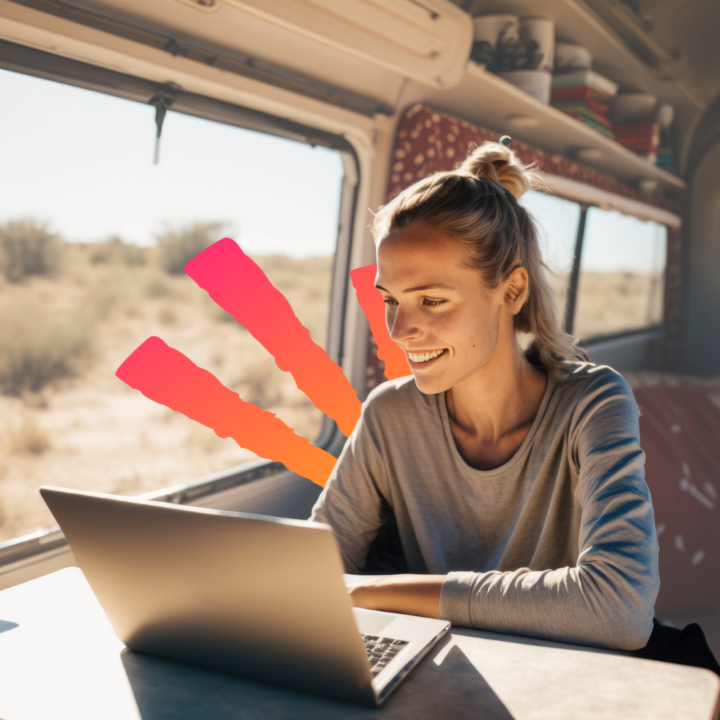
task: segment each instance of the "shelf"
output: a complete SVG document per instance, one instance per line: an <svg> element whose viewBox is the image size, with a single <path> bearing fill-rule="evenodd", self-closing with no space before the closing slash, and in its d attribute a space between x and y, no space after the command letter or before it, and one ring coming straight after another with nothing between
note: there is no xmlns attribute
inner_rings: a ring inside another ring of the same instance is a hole
<svg viewBox="0 0 720 720"><path fill-rule="evenodd" d="M433 99L435 108L451 112L462 118L525 142L548 153L557 153L569 158L575 158L581 163L635 187L642 180L655 180L666 195L677 198L686 185L682 179L648 162L629 150L555 108L545 104L470 60L463 80L454 88L437 94ZM518 125L517 117L529 119L535 124ZM579 148L585 149L583 156L578 158Z"/></svg>
<svg viewBox="0 0 720 720"><path fill-rule="evenodd" d="M593 69L620 84L620 92L633 91L654 93L661 101L683 105L690 104L696 109L702 109L707 102L679 83L668 79L661 69L650 66L633 53L621 37L596 15L591 7L593 0L543 0L541 8L535 0L474 0L468 10L473 16L494 13L509 13L521 16L539 15L553 19L555 23L555 36L557 41L570 42L581 45L589 50L593 58Z"/></svg>
<svg viewBox="0 0 720 720"><path fill-rule="evenodd" d="M472 0L468 8L470 14L510 13L520 16L541 16L553 19L556 25L555 33L556 41L576 43L588 49L593 56L593 69L619 84L621 92L646 92L657 96L660 101L671 104L675 109L675 136L680 139L677 144L675 161L682 170L687 147L685 139L690 137L697 121L707 104L707 98L700 97L681 82L669 78L660 67L655 67L643 61L631 50L621 37L596 15L591 7L593 0L543 0L542 4L534 0Z"/></svg>

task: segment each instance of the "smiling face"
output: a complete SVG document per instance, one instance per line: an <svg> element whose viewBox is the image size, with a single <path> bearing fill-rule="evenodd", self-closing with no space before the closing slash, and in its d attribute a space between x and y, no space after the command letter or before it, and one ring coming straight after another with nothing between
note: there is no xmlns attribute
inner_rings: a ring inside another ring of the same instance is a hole
<svg viewBox="0 0 720 720"><path fill-rule="evenodd" d="M460 243L422 228L410 228L393 232L378 244L378 272L376 284L386 302L386 321L391 337L405 353L419 389L426 394L440 393L456 386L477 373L491 361L501 335L512 331L512 315L503 299L504 293L503 284L494 290L487 288L479 270L469 267L469 251Z"/></svg>

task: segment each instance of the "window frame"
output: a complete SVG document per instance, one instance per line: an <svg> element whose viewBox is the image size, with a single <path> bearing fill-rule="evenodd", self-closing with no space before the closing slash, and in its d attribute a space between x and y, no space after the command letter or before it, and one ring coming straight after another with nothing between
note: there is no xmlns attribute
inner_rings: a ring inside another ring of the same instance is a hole
<svg viewBox="0 0 720 720"><path fill-rule="evenodd" d="M575 203L580 208L580 214L576 233L575 246L565 296L565 311L561 321L564 331L570 335L574 334L577 298L587 225L588 212L592 208L602 211L615 211L622 215L644 221L651 221L666 228L667 233L674 227L681 227L680 217L668 212L585 184L562 177L543 173L542 177L548 196ZM659 332L664 333L666 327L665 306L663 301L663 319L661 323L579 338L578 343L583 348L597 344L638 337L652 336L653 340L657 338ZM668 259L666 255L666 272Z"/></svg>
<svg viewBox="0 0 720 720"><path fill-rule="evenodd" d="M340 154L344 169L339 207L337 241L333 264L326 348L329 357L342 367L346 348L345 330L355 223L361 177L359 158L352 144L342 136L256 110L176 88L170 84L161 84L13 43L0 40L0 69L48 80L150 105L158 97L168 98L168 110L241 128L335 150ZM288 471L281 463L260 458L180 485L163 488L141 495L143 499L180 504L196 504L200 499ZM3 585L2 575L45 555L55 556L69 552L67 541L57 525L0 543L0 589ZM313 444L337 456L345 440L335 421L325 415L320 433Z"/></svg>
<svg viewBox="0 0 720 720"><path fill-rule="evenodd" d="M587 231L587 220L589 208L595 208L600 211L606 212L609 210L597 204L576 201L580 205L581 213L579 222L574 256L566 296L566 311L564 320L565 332L574 335L576 310L583 250L585 246L585 235ZM578 343L582 348L607 341L620 340L649 333L656 337L658 332L664 332L666 325L665 303L663 298L663 307L662 322L651 325L611 332L578 339ZM637 217L631 214L612 207L612 209L627 217ZM650 221L669 229L667 225L657 220L644 219L643 221ZM664 273L667 271L667 255ZM663 284L663 293L666 288Z"/></svg>

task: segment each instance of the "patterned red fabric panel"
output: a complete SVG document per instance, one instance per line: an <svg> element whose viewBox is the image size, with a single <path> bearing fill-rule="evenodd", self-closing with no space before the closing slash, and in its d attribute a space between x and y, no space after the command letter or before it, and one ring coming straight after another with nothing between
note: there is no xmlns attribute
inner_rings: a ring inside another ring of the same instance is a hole
<svg viewBox="0 0 720 720"><path fill-rule="evenodd" d="M393 157L388 194L388 199L392 199L403 190L418 180L436 172L452 170L464 159L470 147L486 140L497 141L501 135L471 123L431 109L421 104L417 104L408 110L398 130ZM546 153L519 141L513 140L512 149L524 164L536 163L538 169L544 172L563 176L626 197L677 212L679 207L674 203L644 194L599 172L557 154Z"/></svg>
<svg viewBox="0 0 720 720"><path fill-rule="evenodd" d="M665 329L664 336L653 344L649 349L646 364L647 370L666 371L679 370L683 359L682 351L681 316L682 288L682 251L680 230L672 228L667 228L667 261L665 277L664 298L664 323Z"/></svg>
<svg viewBox="0 0 720 720"><path fill-rule="evenodd" d="M647 387L634 389L634 394L642 412L640 420L641 444L646 454L646 479L651 491L660 546L660 568L661 586L655 612L660 617L687 612L700 612L720 608L720 455L718 442L720 437L720 409L709 399L707 391L701 388L681 387Z"/></svg>
<svg viewBox="0 0 720 720"><path fill-rule="evenodd" d="M385 381L384 370L384 363L377 356L378 347L373 334L369 331L369 337L366 367L366 389L371 390Z"/></svg>

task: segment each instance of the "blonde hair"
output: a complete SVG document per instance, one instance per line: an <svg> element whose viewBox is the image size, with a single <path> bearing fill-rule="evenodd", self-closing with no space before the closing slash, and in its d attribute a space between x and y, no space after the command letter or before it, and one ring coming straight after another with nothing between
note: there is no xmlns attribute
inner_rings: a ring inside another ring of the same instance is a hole
<svg viewBox="0 0 720 720"><path fill-rule="evenodd" d="M437 173L414 184L380 209L373 222L372 229L376 244L392 232L414 226L422 226L459 241L470 250L473 266L481 272L484 281L490 289L498 287L519 264L526 269L529 277L529 293L521 311L514 316L515 331L533 334L533 341L525 352L529 361L558 376L562 363L569 360L588 359L583 350L577 347L575 338L563 331L551 288L545 276L546 265L543 261L533 220L517 201L529 188L543 189L539 174L534 168L524 165L508 147L494 142L485 142L472 150L456 171Z"/></svg>

